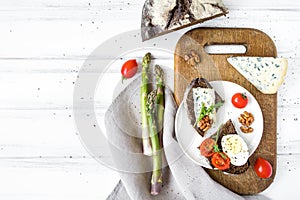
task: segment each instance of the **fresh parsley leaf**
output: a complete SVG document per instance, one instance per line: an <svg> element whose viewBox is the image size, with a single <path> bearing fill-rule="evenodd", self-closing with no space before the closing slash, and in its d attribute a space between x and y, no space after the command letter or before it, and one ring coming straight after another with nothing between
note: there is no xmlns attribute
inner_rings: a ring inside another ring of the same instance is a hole
<svg viewBox="0 0 300 200"><path fill-rule="evenodd" d="M211 105L208 109L202 101L201 106L202 106L201 109L199 116L194 125L195 126L196 126L198 122L202 120L206 115L208 115L213 112L214 109L217 109L221 107L224 103L225 102L218 102L217 104Z"/></svg>

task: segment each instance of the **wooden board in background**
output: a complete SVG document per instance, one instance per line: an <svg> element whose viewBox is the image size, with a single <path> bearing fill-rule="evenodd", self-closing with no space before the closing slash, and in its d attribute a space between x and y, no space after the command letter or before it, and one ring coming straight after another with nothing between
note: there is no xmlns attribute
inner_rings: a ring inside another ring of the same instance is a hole
<svg viewBox="0 0 300 200"><path fill-rule="evenodd" d="M238 175L228 175L216 170L207 170L210 176L215 180L236 193L243 194L253 194L258 193L266 189L274 180L276 169L276 164L277 110L277 95L265 95L260 92L228 63L226 59L231 56L235 56L232 54L207 54L204 49L205 45L218 44L241 44L246 46L246 53L237 55L242 56L269 56L276 57L277 53L276 48L272 40L264 33L255 29L227 28L198 28L188 32L181 37L177 44L174 57L174 67L175 71L174 86L175 97L178 104L182 101L184 92L189 83L196 77L203 77L210 81L217 80L224 80L234 82L242 86L252 93L257 100L262 110L264 119L264 132L260 143L256 151L250 158L250 168L244 174ZM273 175L268 179L260 179L255 173L253 166L257 157L263 157L269 161L273 167ZM192 49L200 55L201 61L198 65L194 66L189 65L184 59L184 55L189 54Z"/></svg>

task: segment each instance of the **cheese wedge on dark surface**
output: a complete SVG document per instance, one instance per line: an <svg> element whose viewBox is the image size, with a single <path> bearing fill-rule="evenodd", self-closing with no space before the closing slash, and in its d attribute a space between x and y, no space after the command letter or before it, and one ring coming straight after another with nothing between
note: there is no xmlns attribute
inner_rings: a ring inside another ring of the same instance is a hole
<svg viewBox="0 0 300 200"><path fill-rule="evenodd" d="M275 94L280 86L283 82L287 71L288 64L285 58L261 57L244 57L231 57L227 59L230 64L241 74L260 91L265 94Z"/></svg>
<svg viewBox="0 0 300 200"><path fill-rule="evenodd" d="M224 5L221 0L146 0L143 9L142 13L141 32L143 41L165 34L172 31L187 27L194 24L203 22L207 20L227 14L228 12L227 8Z"/></svg>

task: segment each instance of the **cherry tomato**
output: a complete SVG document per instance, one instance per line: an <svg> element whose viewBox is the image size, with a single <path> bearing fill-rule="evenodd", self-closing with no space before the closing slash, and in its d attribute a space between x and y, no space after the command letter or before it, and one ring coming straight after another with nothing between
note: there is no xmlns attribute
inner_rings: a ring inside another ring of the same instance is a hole
<svg viewBox="0 0 300 200"><path fill-rule="evenodd" d="M272 165L266 160L262 158L257 158L257 159L254 165L254 169L257 175L261 178L267 178L271 177L272 173Z"/></svg>
<svg viewBox="0 0 300 200"><path fill-rule="evenodd" d="M211 159L211 161L212 165L220 170L224 170L229 168L230 166L230 158L223 152L217 152L215 153L214 153Z"/></svg>
<svg viewBox="0 0 300 200"><path fill-rule="evenodd" d="M137 63L135 59L131 59L133 60L129 60L124 63L121 69L122 79L128 79L132 77L136 74L138 67Z"/></svg>
<svg viewBox="0 0 300 200"><path fill-rule="evenodd" d="M212 139L212 138L208 138L204 140L201 144L199 148L200 148L201 155L205 156L206 157L211 157L214 153L214 145L216 144L215 140Z"/></svg>
<svg viewBox="0 0 300 200"><path fill-rule="evenodd" d="M246 106L248 103L248 98L245 93L237 93L233 95L231 101L234 106L238 108L242 108L246 107Z"/></svg>

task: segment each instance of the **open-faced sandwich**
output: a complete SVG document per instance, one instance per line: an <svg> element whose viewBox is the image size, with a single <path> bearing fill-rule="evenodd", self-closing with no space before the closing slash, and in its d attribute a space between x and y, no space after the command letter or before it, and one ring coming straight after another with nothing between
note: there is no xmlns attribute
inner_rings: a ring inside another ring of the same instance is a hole
<svg viewBox="0 0 300 200"><path fill-rule="evenodd" d="M216 121L216 114L217 110L224 102L220 96L212 87L206 79L202 78L195 78L190 84L187 88L185 92L185 102L184 100L185 107L188 113L188 116L193 126L198 133L203 137L205 133Z"/></svg>
<svg viewBox="0 0 300 200"><path fill-rule="evenodd" d="M201 155L206 157L210 163L212 168L221 170L227 173L234 174L240 174L245 172L249 168L249 164L248 160L249 156L249 152L247 144L241 136L239 136L231 119L227 120L226 124L218 125L216 119L218 108L224 104L224 100L222 98L209 83L205 78L196 78L190 83L185 92L184 102L187 113L191 123L195 130L202 136L214 125L219 126L218 130L209 137L203 140L199 147Z"/></svg>
<svg viewBox="0 0 300 200"><path fill-rule="evenodd" d="M238 135L234 126L230 118L225 124L220 126L219 130L211 137L204 140L199 147L201 155L202 155L208 158L213 168L216 168L225 172L232 174L240 174L245 172L249 167L249 162L248 160L249 156L249 152L248 147L246 143L243 138Z"/></svg>

